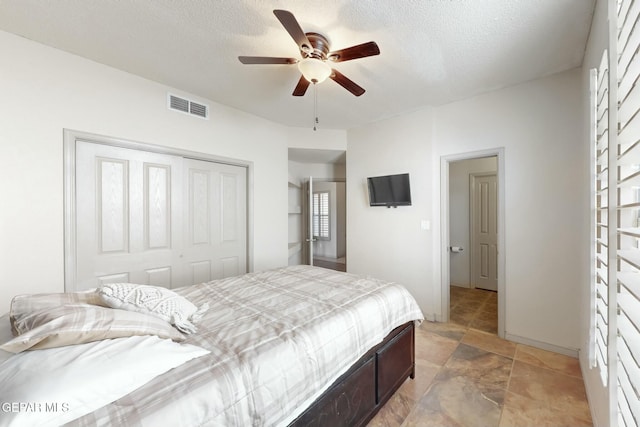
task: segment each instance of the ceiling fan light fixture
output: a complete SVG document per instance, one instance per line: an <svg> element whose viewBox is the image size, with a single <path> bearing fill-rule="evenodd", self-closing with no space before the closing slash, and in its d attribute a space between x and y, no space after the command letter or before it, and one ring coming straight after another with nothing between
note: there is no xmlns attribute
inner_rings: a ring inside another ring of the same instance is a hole
<svg viewBox="0 0 640 427"><path fill-rule="evenodd" d="M306 80L312 83L320 83L322 82L331 75L331 67L321 60L316 58L309 57L298 62L298 67L300 71Z"/></svg>

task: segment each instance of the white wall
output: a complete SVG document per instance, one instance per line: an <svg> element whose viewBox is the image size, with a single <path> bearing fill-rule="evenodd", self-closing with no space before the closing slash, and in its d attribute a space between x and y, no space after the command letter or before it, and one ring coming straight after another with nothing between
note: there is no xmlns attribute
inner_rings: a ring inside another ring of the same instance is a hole
<svg viewBox="0 0 640 427"><path fill-rule="evenodd" d="M449 210L450 246L458 246L465 248L463 252L456 253L450 252L450 283L454 285L469 288L471 284L471 273L470 269L471 261L470 228L470 175L474 173L497 172L497 157L491 157L483 158L457 161L450 163L449 172Z"/></svg>
<svg viewBox="0 0 640 427"><path fill-rule="evenodd" d="M288 128L180 91L4 32L0 32L0 85L2 89L0 106L0 231L0 313L8 310L10 300L16 293L63 292L63 129L70 129L251 161L254 167L254 269L259 270L287 264L287 164L289 144L301 140L308 145L321 144L344 146L345 132L324 132L309 140L303 130ZM167 91L210 104L211 120L204 120L167 110L166 103Z"/></svg>
<svg viewBox="0 0 640 427"><path fill-rule="evenodd" d="M581 71L577 69L433 109L427 109L348 132L347 182L348 186L348 217L347 238L349 271L370 273L403 283L414 293L428 318L437 318L442 315L440 256L444 248L440 238L440 158L444 156L505 147L506 259L506 331L509 336L574 350L579 348L580 312L577 297L581 291L585 261L578 249L583 242L583 210L586 195L575 189L584 187L583 166L586 145L582 142L581 116L582 82ZM414 206L388 210L367 207L364 181L367 176L410 171ZM432 227L428 232L420 229L420 219L430 220Z"/></svg>
<svg viewBox="0 0 640 427"><path fill-rule="evenodd" d="M434 261L437 257L433 250L434 231L421 230L421 220L432 219L433 203L440 196L433 189L433 174L439 172L433 169L432 138L432 113L430 109L420 111L348 131L347 169L347 270L353 273L370 275L403 284L411 291L427 317L431 317L440 309L434 297ZM412 199L412 206L401 206L397 208L369 207L366 177L409 173Z"/></svg>
<svg viewBox="0 0 640 427"><path fill-rule="evenodd" d="M591 283L590 268L582 269L582 286L576 298L580 303L580 342L582 346L580 357L582 372L589 400L594 426L604 427L609 426L609 411L608 388L603 386L597 369L591 369L589 365L588 352L590 325L590 288L587 284ZM583 63L582 75L583 99L583 139L586 144L589 140L589 75L589 69L598 68L604 51L607 47L608 39L607 1L598 0L596 4L591 30ZM583 230L582 257L589 261L591 256L590 250L591 246L590 234L591 208L588 202L582 206L583 216L579 219L585 224ZM582 159L584 164L583 178L586 183L590 178L590 152L585 152ZM588 193L590 189L586 184L579 188L584 193Z"/></svg>
<svg viewBox="0 0 640 427"><path fill-rule="evenodd" d="M579 305L576 299L582 287L582 272L586 262L577 248L581 247L583 234L582 219L585 194L575 190L584 187L584 152L589 149L582 139L582 86L581 71L577 69L436 109L435 157L497 147L505 148L505 197L506 313L506 334L515 338L519 337L569 349L579 349Z"/></svg>
<svg viewBox="0 0 640 427"><path fill-rule="evenodd" d="M346 177L346 173L345 164L321 163L304 163L293 161L288 161L289 173L291 177L294 177L303 182L307 180L310 175L315 180L344 180Z"/></svg>
<svg viewBox="0 0 640 427"><path fill-rule="evenodd" d="M314 132L311 127L296 127L294 128L288 128L286 139L289 148L297 148L319 150L346 150L347 146L347 135L345 131L341 130L319 128Z"/></svg>

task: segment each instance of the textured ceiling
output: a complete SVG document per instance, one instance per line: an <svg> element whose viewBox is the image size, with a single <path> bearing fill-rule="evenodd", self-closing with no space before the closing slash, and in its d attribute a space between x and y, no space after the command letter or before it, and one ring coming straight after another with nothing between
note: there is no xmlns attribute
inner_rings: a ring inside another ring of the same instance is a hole
<svg viewBox="0 0 640 427"><path fill-rule="evenodd" d="M335 0L313 1L287 0L96 0L0 0L0 29L127 71L289 126L311 127L313 114L313 91L309 90L303 98L290 96L300 75L295 65L241 65L238 55L299 57L297 46L273 14L273 9L286 9L294 14L304 31L316 31L328 36L333 50L376 40L381 55L335 64L335 68L368 91L360 97L355 97L330 79L317 86L320 127L339 129L355 127L424 107L439 105L580 66L588 36L595 0Z"/></svg>

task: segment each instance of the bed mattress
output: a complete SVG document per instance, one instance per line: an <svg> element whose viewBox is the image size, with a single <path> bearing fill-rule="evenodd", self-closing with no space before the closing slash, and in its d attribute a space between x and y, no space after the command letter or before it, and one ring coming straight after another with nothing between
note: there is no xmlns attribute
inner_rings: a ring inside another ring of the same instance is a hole
<svg viewBox="0 0 640 427"><path fill-rule="evenodd" d="M308 266L295 266L229 278L175 290L198 306L206 301L211 306L198 325L198 331L184 342L210 350L210 354L192 360L156 378L137 390L100 409L74 421L72 426L105 425L242 426L287 425L369 349L380 342L396 327L410 321L421 321L423 316L415 300L404 287L394 283Z"/></svg>

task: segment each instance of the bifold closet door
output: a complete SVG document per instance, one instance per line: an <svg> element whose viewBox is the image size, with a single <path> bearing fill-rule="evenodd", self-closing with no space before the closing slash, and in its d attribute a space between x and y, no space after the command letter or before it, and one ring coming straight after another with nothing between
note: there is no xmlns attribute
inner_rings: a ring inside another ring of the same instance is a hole
<svg viewBox="0 0 640 427"><path fill-rule="evenodd" d="M105 283L126 282L157 285L174 288L246 272L246 168L188 159L182 157L88 142L76 142L76 289L89 289Z"/></svg>
<svg viewBox="0 0 640 427"><path fill-rule="evenodd" d="M193 284L205 282L214 279L234 276L247 272L246 245L246 168L199 160L183 159L185 188L183 204L185 208L184 226L185 246L181 255L185 272L185 284Z"/></svg>

